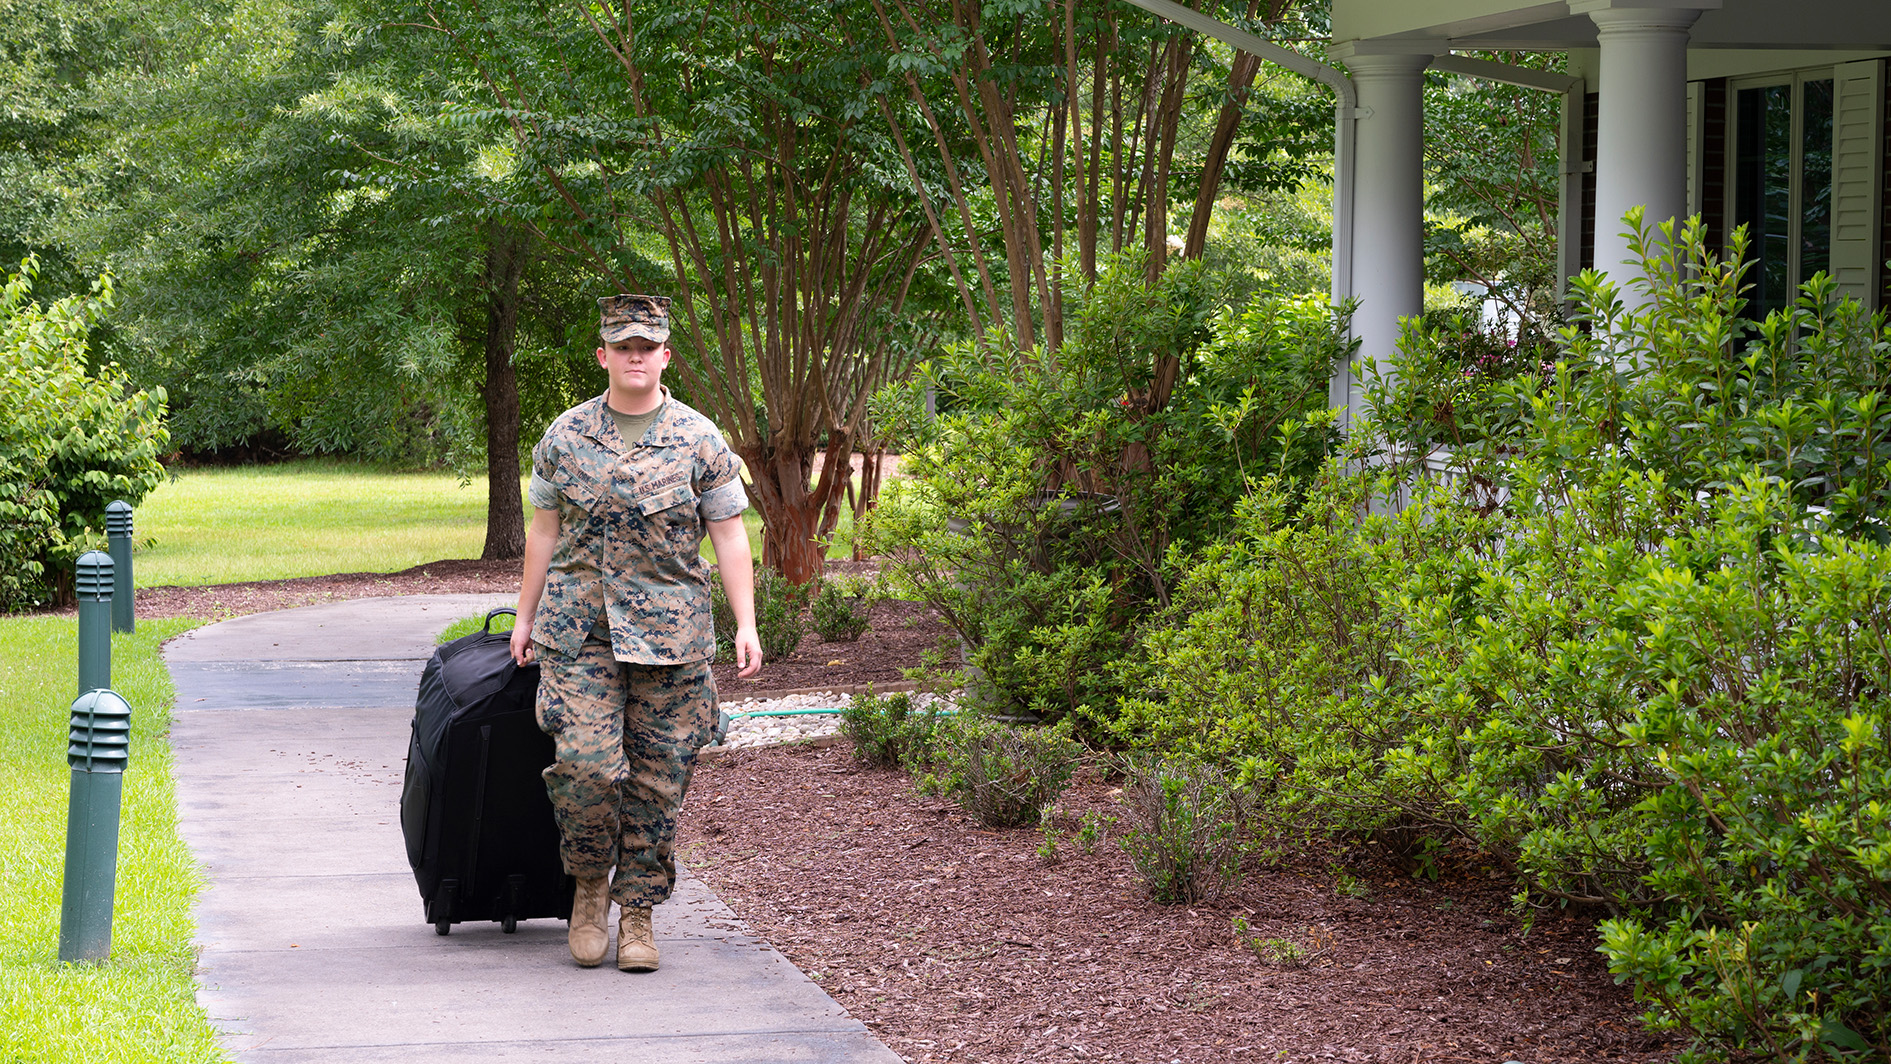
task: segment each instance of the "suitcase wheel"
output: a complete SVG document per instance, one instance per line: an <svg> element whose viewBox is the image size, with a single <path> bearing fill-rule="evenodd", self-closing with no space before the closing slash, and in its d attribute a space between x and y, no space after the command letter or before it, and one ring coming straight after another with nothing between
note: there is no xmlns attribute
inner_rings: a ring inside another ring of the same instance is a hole
<svg viewBox="0 0 1891 1064"><path fill-rule="evenodd" d="M436 897L428 904L426 915L434 918L433 923L437 935L444 936L449 935L458 900L459 884L458 879L446 879L441 882Z"/></svg>
<svg viewBox="0 0 1891 1064"><path fill-rule="evenodd" d="M510 934L515 933L517 924L516 914L522 905L525 888L525 876L521 874L508 875L504 896L504 914L501 919L503 933Z"/></svg>

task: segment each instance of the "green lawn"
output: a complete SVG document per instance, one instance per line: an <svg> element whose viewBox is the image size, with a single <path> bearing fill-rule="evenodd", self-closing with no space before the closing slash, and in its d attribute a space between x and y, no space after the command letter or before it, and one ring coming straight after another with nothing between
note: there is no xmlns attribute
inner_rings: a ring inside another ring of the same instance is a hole
<svg viewBox="0 0 1891 1064"><path fill-rule="evenodd" d="M487 629L486 614L475 614L458 619L446 628L436 639L436 644L441 645L456 639ZM503 615L493 618L489 630L496 633L511 631L514 626L514 617L510 615Z"/></svg>
<svg viewBox="0 0 1891 1064"><path fill-rule="evenodd" d="M0 618L0 981L0 1062L204 1062L224 1059L208 1020L194 999L191 903L201 881L195 862L177 835L172 757L165 739L174 691L156 651L159 642L199 622L183 619L139 620L137 634L114 636L112 685L135 709L131 759L125 778L111 959L99 964L62 965L57 959L70 770L64 757L70 705L76 693L76 622L71 618Z"/></svg>
<svg viewBox="0 0 1891 1064"><path fill-rule="evenodd" d="M462 486L452 474L433 472L388 472L340 462L311 460L252 467L186 470L146 498L134 514L134 572L137 586L195 585L355 572L391 572L438 559L478 557L484 541L486 487L483 479Z"/></svg>

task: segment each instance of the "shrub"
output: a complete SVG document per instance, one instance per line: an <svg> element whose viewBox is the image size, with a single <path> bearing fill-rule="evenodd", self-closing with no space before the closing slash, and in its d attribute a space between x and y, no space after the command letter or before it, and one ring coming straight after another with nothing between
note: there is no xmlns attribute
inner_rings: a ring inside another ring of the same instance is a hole
<svg viewBox="0 0 1891 1064"><path fill-rule="evenodd" d="M110 278L101 278L89 296L71 296L44 308L29 299L37 262L29 257L0 293L0 457L0 610L16 610L69 596L73 563L82 551L100 545L105 505L119 498L135 506L164 479L160 457L168 447L164 390L133 391L115 364L88 370L88 335L112 303Z"/></svg>
<svg viewBox="0 0 1891 1064"><path fill-rule="evenodd" d="M1190 753L1241 773L1265 815L1320 831L1388 830L1470 840L1519 872L1532 892L1612 909L1601 942L1612 968L1651 1008L1649 1020L1693 1037L1689 1058L1850 1059L1891 1049L1891 824L1891 737L1884 708L1891 685L1891 546L1886 546L1891 437L1881 390L1891 375L1891 332L1815 277L1794 307L1755 324L1740 317L1739 270L1706 253L1697 224L1670 239L1641 234L1649 282L1637 309L1595 274L1578 281L1579 313L1549 374L1521 374L1486 392L1484 431L1462 434L1451 477L1415 483L1413 457L1438 439L1417 412L1439 359L1408 359L1372 393L1383 419L1354 433L1352 488L1338 465L1310 483L1298 514L1284 500L1288 487L1262 483L1239 511L1234 535L1185 566L1170 610L1140 639L1145 660L1122 666L1130 694L1112 730L1141 749ZM1396 516L1365 513L1368 493L1405 504Z"/></svg>
<svg viewBox="0 0 1891 1064"><path fill-rule="evenodd" d="M772 568L758 567L754 570L753 593L758 639L765 660L778 661L792 654L799 645L807 630L805 611L808 589L789 582ZM718 570L712 570L710 588L712 613L718 661L733 660L736 619Z"/></svg>
<svg viewBox="0 0 1891 1064"><path fill-rule="evenodd" d="M758 637L765 660L781 660L792 654L806 634L807 624L804 614L808 593L807 586L793 584L775 569L763 567L756 570L754 588Z"/></svg>
<svg viewBox="0 0 1891 1064"><path fill-rule="evenodd" d="M1179 576L1172 606L1144 629L1140 655L1120 668L1127 694L1106 729L1113 739L1135 751L1192 762L1231 774L1261 832L1408 831L1421 826L1439 799L1435 791L1391 790L1382 762L1384 752L1405 742L1416 723L1404 696L1405 670L1395 651L1400 633L1399 584L1489 533L1490 520L1441 498L1395 515L1360 515L1367 501L1367 483L1334 466L1307 485L1301 507L1290 509L1286 486L1264 479L1238 508L1235 527L1226 541L1207 550Z"/></svg>
<svg viewBox="0 0 1891 1064"><path fill-rule="evenodd" d="M1122 796L1126 827L1119 841L1159 903L1185 904L1214 898L1233 885L1239 878L1239 827L1243 812L1240 794L1223 771L1201 763L1139 754L1124 762L1125 779Z"/></svg>
<svg viewBox="0 0 1891 1064"><path fill-rule="evenodd" d="M841 714L841 732L854 742L855 756L866 763L881 767L904 767L920 769L930 761L940 717L935 707L916 708L910 695L903 692L877 697L870 691L854 695Z"/></svg>
<svg viewBox="0 0 1891 1064"><path fill-rule="evenodd" d="M1086 719L1108 717L1119 694L1110 665L1134 649L1133 630L1148 606L1169 600L1172 558L1215 540L1252 473L1316 468L1331 437L1322 412L1329 366L1340 353L1340 323L1323 301L1265 296L1238 310L1223 304L1227 283L1196 264L1175 264L1151 287L1138 263L1126 259L1104 271L1073 318L1069 336L1058 352L1020 351L999 336L957 346L923 368L918 379L876 398L876 420L908 427L901 444L908 488L881 505L860 540L887 560L886 573L909 596L931 605L960 635L994 710L1054 720L1077 711ZM934 420L915 415L920 396L930 389L943 412Z"/></svg>
<svg viewBox="0 0 1891 1064"><path fill-rule="evenodd" d="M958 633L969 663L982 672L981 700L997 711L1056 720L1080 705L1106 705L1111 699L1104 665L1124 648L1135 595L1126 585L1109 578L1103 514L1097 504L1063 505L1067 497L1047 489L1029 450L1017 447L1009 432L993 419L966 418L948 430L949 444L918 454L909 451L902 466L915 475L873 512L857 537L885 560L885 573L900 595L927 603ZM1018 654L1040 652L1040 668L1017 665Z"/></svg>
<svg viewBox="0 0 1891 1064"><path fill-rule="evenodd" d="M997 721L975 713L962 713L940 722L933 751L932 782L987 827L1000 828L1034 824L1068 784L1084 749L1073 737L1069 720L1046 726L1020 726Z"/></svg>
<svg viewBox="0 0 1891 1064"><path fill-rule="evenodd" d="M1514 528L1503 552L1481 558L1478 579L1455 611L1436 604L1412 611L1401 653L1412 671L1412 706L1426 725L1388 759L1388 772L1441 794L1461 816L1460 830L1516 863L1540 893L1603 904L1621 915L1602 927L1611 968L1654 1007L1654 1022L1686 1031L1709 1058L1734 1050L1784 1060L1810 1059L1857 1036L1881 1048L1891 1036L1891 961L1878 959L1891 928L1891 827L1878 811L1891 806L1891 747L1882 728L1891 678L1891 549L1827 534L1806 547L1791 546L1798 512L1781 484L1756 474L1693 513L1655 480L1631 471L1618 484L1578 490Z"/></svg>
<svg viewBox="0 0 1891 1064"><path fill-rule="evenodd" d="M828 642L855 642L870 625L870 609L877 597L877 587L873 582L846 574L833 574L825 577L810 607L813 630Z"/></svg>
<svg viewBox="0 0 1891 1064"><path fill-rule="evenodd" d="M1795 303L1757 323L1744 316L1745 229L1735 230L1731 256L1722 259L1697 217L1678 228L1647 229L1638 209L1627 217L1646 279L1636 281L1642 301L1631 306L1607 276L1587 271L1571 283L1578 310L1562 334L1558 361L1544 373L1525 372L1482 388L1478 402L1452 404L1438 398L1463 386L1461 376L1435 336L1408 330L1394 373L1372 381L1369 389L1383 457L1414 459L1440 440L1476 440L1454 456L1466 479L1508 485L1525 454L1556 481L1589 483L1619 467L1658 475L1676 495L1727 490L1747 468L1781 481L1799 506L1821 506L1828 530L1891 543L1891 400L1891 335L1882 314L1874 316L1822 273L1807 281Z"/></svg>
<svg viewBox="0 0 1891 1064"><path fill-rule="evenodd" d="M1628 307L1604 279L1587 274L1576 283L1584 331L1566 330L1563 359L1547 380L1511 391L1518 429L1503 440L1459 454L1464 478L1502 487L1494 534L1439 555L1381 593L1398 606L1396 655L1406 671L1398 693L1414 724L1380 761L1390 790L1433 795L1432 814L1518 867L1537 892L1604 905L1618 914L1601 928L1611 968L1651 1005L1650 1021L1691 1035L1690 1060L1755 1055L1783 1061L1885 1054L1891 1046L1891 962L1881 957L1891 926L1891 831L1880 811L1891 804L1891 752L1882 712L1891 679L1891 563L1883 514L1891 500L1891 416L1880 398L1891 373L1891 333L1818 275L1793 305L1756 324L1741 317L1740 264L1719 261L1692 222L1678 232L1638 233L1648 279L1639 306Z"/></svg>
<svg viewBox="0 0 1891 1064"><path fill-rule="evenodd" d="M1489 327L1460 311L1456 313L1430 313L1403 323L1399 355L1393 360L1398 376L1375 381L1373 415L1379 429L1420 454L1439 444L1458 449L1474 444L1501 448L1516 431L1521 414L1516 399L1519 390L1534 391L1553 371L1559 348L1542 344L1510 346L1503 337L1493 336ZM1369 381L1380 372L1376 365L1367 367Z"/></svg>
<svg viewBox="0 0 1891 1064"><path fill-rule="evenodd" d="M1015 566L1010 580L978 589L982 639L967 657L976 672L967 697L986 700L999 712L1020 712L1054 722L1074 712L1095 716L1115 700L1116 689L1109 666L1133 644L1127 635L1133 621L1127 607L1099 572L1077 566L1046 574Z"/></svg>

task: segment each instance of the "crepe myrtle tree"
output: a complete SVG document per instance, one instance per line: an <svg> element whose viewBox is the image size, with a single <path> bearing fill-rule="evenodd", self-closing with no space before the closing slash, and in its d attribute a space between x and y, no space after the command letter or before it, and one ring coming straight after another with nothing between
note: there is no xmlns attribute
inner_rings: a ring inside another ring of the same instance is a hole
<svg viewBox="0 0 1891 1064"><path fill-rule="evenodd" d="M564 251L618 291L664 291L674 296L674 372L685 394L715 418L747 465L751 495L764 518L763 561L797 584L817 578L850 481L849 459L864 434L867 398L887 379L903 374L939 317L912 300L933 236L875 111L869 65L843 41L829 8L691 2L636 8L609 3L515 4L437 2L412 13L411 24L433 30L464 76L463 92L447 103L450 118L501 137L514 163L505 195L539 240Z"/></svg>

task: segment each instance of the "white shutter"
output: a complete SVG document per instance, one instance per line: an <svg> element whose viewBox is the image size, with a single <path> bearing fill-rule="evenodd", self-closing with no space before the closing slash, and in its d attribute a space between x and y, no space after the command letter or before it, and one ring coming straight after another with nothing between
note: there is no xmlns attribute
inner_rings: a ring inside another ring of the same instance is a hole
<svg viewBox="0 0 1891 1064"><path fill-rule="evenodd" d="M1704 83L1695 81L1686 83L1686 181L1685 212L1688 217L1702 213L1701 194L1702 187L1701 172L1703 129L1703 107Z"/></svg>
<svg viewBox="0 0 1891 1064"><path fill-rule="evenodd" d="M1884 133L1883 94L1884 62L1876 59L1842 64L1835 68L1832 213L1830 272L1841 291L1876 306L1875 283L1881 219L1881 164Z"/></svg>

